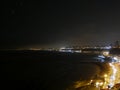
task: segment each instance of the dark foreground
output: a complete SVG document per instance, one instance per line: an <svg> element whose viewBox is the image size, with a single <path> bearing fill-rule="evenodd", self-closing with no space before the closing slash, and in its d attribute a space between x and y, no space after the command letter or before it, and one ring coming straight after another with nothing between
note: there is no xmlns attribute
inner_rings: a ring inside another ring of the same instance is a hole
<svg viewBox="0 0 120 90"><path fill-rule="evenodd" d="M67 87L73 86L74 82L81 80L89 80L94 78L98 75L97 74L103 73L99 70L102 69L103 71L106 70L108 69L102 65L102 63L99 63L91 59L97 55L90 55L80 54L62 53L54 52L36 51L1 51L0 54L0 60L1 72L0 83L1 81L0 89L3 90L9 89L14 90L66 90Z"/></svg>

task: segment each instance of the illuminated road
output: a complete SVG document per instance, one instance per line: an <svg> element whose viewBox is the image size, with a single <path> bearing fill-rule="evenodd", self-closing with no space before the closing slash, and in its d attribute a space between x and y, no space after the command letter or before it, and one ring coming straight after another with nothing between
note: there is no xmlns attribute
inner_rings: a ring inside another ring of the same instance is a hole
<svg viewBox="0 0 120 90"><path fill-rule="evenodd" d="M114 88L117 83L117 86L120 82L120 56L118 55L110 55L108 51L104 51L102 55L99 55L93 58L95 60L97 61L95 62L106 63L108 64L105 66L109 66L110 67L106 67L110 69L107 71L105 71L100 68L100 71L102 71L97 73L95 77L94 75L94 78L91 78L94 80L84 81L79 81L75 82L74 88L76 88L78 90L89 90L87 89L92 90L93 90L93 89L89 89L91 88L95 88L94 89L95 90L107 89L108 90L120 90L120 88L118 89L113 89L113 86ZM66 52L64 50L66 49L64 48L63 48L60 50ZM67 52L71 52L71 50L67 50ZM100 75L97 75L97 74L101 74ZM103 73L102 74L100 73L102 72ZM72 90L74 89L69 89Z"/></svg>
<svg viewBox="0 0 120 90"><path fill-rule="evenodd" d="M117 77L116 79L117 71L117 69L115 64L113 63L109 63L110 66L112 70L112 73L110 77L109 84L112 88L116 82Z"/></svg>
<svg viewBox="0 0 120 90"><path fill-rule="evenodd" d="M114 89L115 85L119 83L120 83L120 63L118 58L117 60L119 61L115 62L114 61L112 62L108 62L107 64L109 67L109 71L107 72L103 72L105 73L101 76L99 76L99 77L103 78L98 80L96 77L94 80L86 81L82 81L84 82L80 81L75 82L74 88L77 88L75 90L99 90L103 89L110 90L120 90L118 89ZM67 89L69 90L73 90L74 89ZM114 56L113 58L115 58Z"/></svg>

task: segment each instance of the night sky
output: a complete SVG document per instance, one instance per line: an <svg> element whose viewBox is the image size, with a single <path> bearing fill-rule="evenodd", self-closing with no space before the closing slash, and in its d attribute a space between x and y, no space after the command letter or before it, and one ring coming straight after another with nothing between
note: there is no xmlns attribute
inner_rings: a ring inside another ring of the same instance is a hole
<svg viewBox="0 0 120 90"><path fill-rule="evenodd" d="M55 47L71 45L106 45L112 43L117 40L120 40L120 6L118 2L114 2L114 0L52 0L47 0L49 1L43 0L3 0L2 5L2 13L1 17L2 21L2 27L0 31L0 48L3 49L19 48L36 47Z"/></svg>

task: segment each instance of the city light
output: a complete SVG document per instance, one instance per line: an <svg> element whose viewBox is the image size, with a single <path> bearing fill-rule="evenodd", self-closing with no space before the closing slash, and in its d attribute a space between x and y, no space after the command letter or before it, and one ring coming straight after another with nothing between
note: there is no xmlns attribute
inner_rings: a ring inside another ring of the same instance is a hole
<svg viewBox="0 0 120 90"><path fill-rule="evenodd" d="M109 55L109 51L104 51L103 54L104 56L108 56Z"/></svg>
<svg viewBox="0 0 120 90"><path fill-rule="evenodd" d="M106 79L107 75L107 74L105 74L104 76Z"/></svg>

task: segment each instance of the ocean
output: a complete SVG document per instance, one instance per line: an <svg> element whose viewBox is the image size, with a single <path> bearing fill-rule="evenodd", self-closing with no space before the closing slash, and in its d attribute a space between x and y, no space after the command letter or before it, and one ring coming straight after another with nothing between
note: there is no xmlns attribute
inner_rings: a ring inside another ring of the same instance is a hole
<svg viewBox="0 0 120 90"><path fill-rule="evenodd" d="M83 87L87 85L92 81L90 80L100 80L104 81L104 79L103 75L107 73L108 75L110 72L110 68L108 63L96 61L98 60L93 58L98 56L95 54L91 54L71 53L58 52L50 51L35 51L25 50L23 51L0 51L0 58L1 74L1 78L0 82L2 83L0 89L1 87L1 90L11 89L14 90L88 90L86 89L81 89L81 87Z"/></svg>

